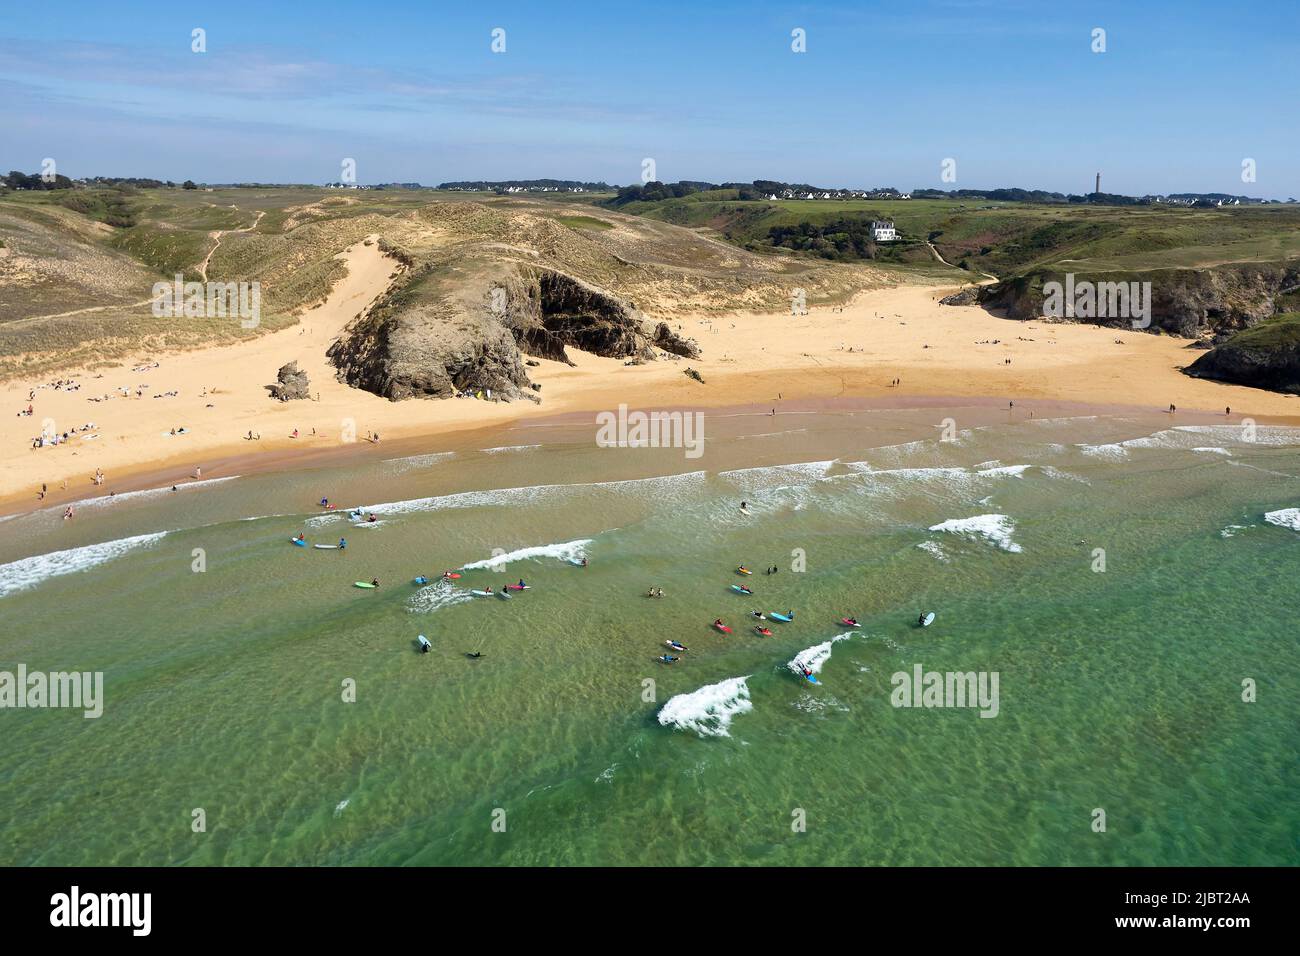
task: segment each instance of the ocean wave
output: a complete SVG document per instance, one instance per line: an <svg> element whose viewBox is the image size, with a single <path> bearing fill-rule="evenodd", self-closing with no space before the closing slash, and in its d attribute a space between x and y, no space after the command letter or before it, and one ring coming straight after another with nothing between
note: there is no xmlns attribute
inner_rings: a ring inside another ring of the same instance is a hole
<svg viewBox="0 0 1300 956"><path fill-rule="evenodd" d="M1202 453L1211 453L1226 456L1231 456L1231 453L1228 449L1220 447L1209 447L1201 446L1201 447L1192 447L1190 451Z"/></svg>
<svg viewBox="0 0 1300 956"><path fill-rule="evenodd" d="M1025 472L1035 466L1028 464L1011 465L1003 466L994 462L995 466L986 468L976 465L976 474L981 476L1000 477L1011 477L1022 478Z"/></svg>
<svg viewBox="0 0 1300 956"><path fill-rule="evenodd" d="M493 454L531 450L543 447L541 444L525 444L527 445L503 446L481 449L482 453Z"/></svg>
<svg viewBox="0 0 1300 956"><path fill-rule="evenodd" d="M929 553L941 561L947 563L949 559L941 544L935 541L927 540L917 544L916 547Z"/></svg>
<svg viewBox="0 0 1300 956"><path fill-rule="evenodd" d="M831 658L833 645L840 641L846 640L854 636L854 632L850 631L841 634L828 641L808 648L800 652L792 659L786 665L789 670L800 677L804 676L803 667L815 674L820 673L822 666Z"/></svg>
<svg viewBox="0 0 1300 956"><path fill-rule="evenodd" d="M983 538L1003 550L1014 553L1022 552L1022 548L1011 539L1016 526L1010 517L1000 514L985 514L962 519L950 519L930 527L929 531L950 533L969 538Z"/></svg>
<svg viewBox="0 0 1300 956"><path fill-rule="evenodd" d="M168 532L156 532L23 558L0 566L0 597L38 586L50 578L85 571L119 557L135 549L149 545L165 537Z"/></svg>
<svg viewBox="0 0 1300 956"><path fill-rule="evenodd" d="M101 507L126 501L144 499L166 495L176 492L209 486L235 480L241 476L236 475L193 481L187 481L171 486L126 492L92 498L75 505L79 509L94 507ZM55 510L64 506L56 506L56 508L47 510Z"/></svg>
<svg viewBox="0 0 1300 956"><path fill-rule="evenodd" d="M1293 426L1267 425L1254 425L1249 431L1241 425L1184 425L1174 427L1171 431L1200 436L1209 436L1220 442L1233 442L1245 445L1259 444L1273 446L1300 445L1300 428ZM1250 432L1254 432L1249 439L1245 436Z"/></svg>
<svg viewBox="0 0 1300 956"><path fill-rule="evenodd" d="M751 674L707 685L687 694L676 695L668 700L656 718L661 725L696 732L701 738L730 736L728 728L735 717L753 710L747 680Z"/></svg>
<svg viewBox="0 0 1300 956"><path fill-rule="evenodd" d="M762 490L775 490L780 488L801 486L825 477L837 461L833 460L771 465L717 472L717 476L732 483L747 493Z"/></svg>
<svg viewBox="0 0 1300 956"><path fill-rule="evenodd" d="M443 608L473 600L473 596L468 589L458 587L452 582L441 578L421 588L408 599L408 611L415 613L432 613Z"/></svg>
<svg viewBox="0 0 1300 956"><path fill-rule="evenodd" d="M1127 448L1121 443L1108 443L1099 445L1081 444L1076 445L1084 455L1109 460L1124 460L1129 457Z"/></svg>
<svg viewBox="0 0 1300 956"><path fill-rule="evenodd" d="M360 508L365 512L386 515L493 506L512 506L599 489L620 492L641 493L643 497L652 492L665 492L676 487L702 486L707 476L703 470L672 475L588 483L538 485L464 492L370 505Z"/></svg>
<svg viewBox="0 0 1300 956"><path fill-rule="evenodd" d="M408 456L381 460L387 464L402 463L425 464L452 457L457 453L449 451L448 452L430 453L413 456Z"/></svg>
<svg viewBox="0 0 1300 956"><path fill-rule="evenodd" d="M1300 531L1300 508L1288 508L1266 513L1263 518L1268 523L1295 531Z"/></svg>
<svg viewBox="0 0 1300 956"><path fill-rule="evenodd" d="M586 556L586 546L592 543L592 539L579 539L574 541L552 544L526 547L499 554L483 560L464 564L462 570L476 570L480 569L497 570L510 563L523 560L535 560L541 558L552 558L569 561L578 561Z"/></svg>

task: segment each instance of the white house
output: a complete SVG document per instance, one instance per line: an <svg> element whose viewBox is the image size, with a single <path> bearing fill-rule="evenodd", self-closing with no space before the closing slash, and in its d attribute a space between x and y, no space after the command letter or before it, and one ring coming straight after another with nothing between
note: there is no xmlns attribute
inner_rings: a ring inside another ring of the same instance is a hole
<svg viewBox="0 0 1300 956"><path fill-rule="evenodd" d="M873 220L870 225L870 231L872 239L878 242L886 242L895 240L897 237L896 227L892 221Z"/></svg>

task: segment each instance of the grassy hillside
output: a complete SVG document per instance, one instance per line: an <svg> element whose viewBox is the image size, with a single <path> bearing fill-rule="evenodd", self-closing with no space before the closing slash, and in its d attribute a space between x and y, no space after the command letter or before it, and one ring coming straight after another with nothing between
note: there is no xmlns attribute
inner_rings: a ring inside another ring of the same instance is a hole
<svg viewBox="0 0 1300 956"><path fill-rule="evenodd" d="M343 271L336 255L367 236L377 235L406 262L441 269L453 276L469 260L523 263L560 270L631 300L651 317L680 311L721 312L747 308L787 308L793 288L804 288L810 302L840 301L862 289L892 281L859 263L830 263L764 248L757 254L694 231L593 206L598 196L544 198L426 190L342 191L305 187L126 190L111 198L86 189L0 194L0 377L247 337L284 327L324 296ZM262 294L261 326L251 331L225 319L156 319L149 306L153 284L179 274L199 280L205 262L210 281L259 281Z"/></svg>
<svg viewBox="0 0 1300 956"><path fill-rule="evenodd" d="M1278 261L1300 255L1300 206L1282 205L1203 208L1164 206L1127 206L1048 205L976 200L958 201L950 199L738 201L733 190L715 190L657 202L632 202L619 207L624 212L685 226L713 230L737 245L756 251L772 245L772 229L807 224L820 227L840 219L893 219L903 237L918 241L931 240L944 260L975 273L986 272L1002 277L1057 263L1078 271L1135 270L1162 268L1203 268L1231 262ZM880 246L881 265L907 267L924 259L891 256Z"/></svg>

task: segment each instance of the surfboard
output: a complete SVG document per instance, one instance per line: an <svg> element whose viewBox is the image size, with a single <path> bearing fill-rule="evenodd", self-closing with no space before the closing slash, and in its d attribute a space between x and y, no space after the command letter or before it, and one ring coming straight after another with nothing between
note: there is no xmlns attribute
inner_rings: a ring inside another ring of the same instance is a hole
<svg viewBox="0 0 1300 956"><path fill-rule="evenodd" d="M820 684L820 682L816 676L812 674L807 674L809 675L804 675L806 679L809 683L816 684Z"/></svg>
<svg viewBox="0 0 1300 956"><path fill-rule="evenodd" d="M730 585L730 589L741 594L752 594L752 590L736 584Z"/></svg>
<svg viewBox="0 0 1300 956"><path fill-rule="evenodd" d="M935 612L929 612L921 622L921 627L927 627L931 625L935 619Z"/></svg>
<svg viewBox="0 0 1300 956"><path fill-rule="evenodd" d="M297 539L295 538L290 538L291 542L295 545L301 547L306 547L308 543L304 540Z"/></svg>
<svg viewBox="0 0 1300 956"><path fill-rule="evenodd" d="M791 622L793 618L782 614L774 612L769 612L768 617L775 620L783 622Z"/></svg>
<svg viewBox="0 0 1300 956"><path fill-rule="evenodd" d="M354 587L366 589L373 589L377 586L367 582L354 582Z"/></svg>
<svg viewBox="0 0 1300 956"><path fill-rule="evenodd" d="M334 544L314 544L313 548L322 550L339 549L339 546Z"/></svg>

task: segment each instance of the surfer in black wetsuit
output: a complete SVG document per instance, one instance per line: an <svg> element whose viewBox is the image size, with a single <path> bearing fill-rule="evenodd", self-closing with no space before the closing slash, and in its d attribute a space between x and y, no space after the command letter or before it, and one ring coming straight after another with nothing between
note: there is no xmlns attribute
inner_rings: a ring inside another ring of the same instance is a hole
<svg viewBox="0 0 1300 956"><path fill-rule="evenodd" d="M918 625L924 626L927 615L927 613L923 610L918 618Z"/></svg>
<svg viewBox="0 0 1300 956"><path fill-rule="evenodd" d="M473 652L471 653L466 653L466 657L472 659L478 659L484 656L481 652Z"/></svg>

